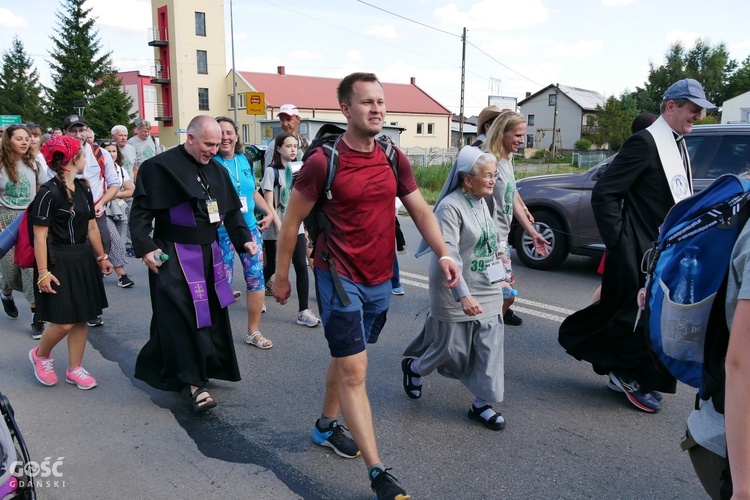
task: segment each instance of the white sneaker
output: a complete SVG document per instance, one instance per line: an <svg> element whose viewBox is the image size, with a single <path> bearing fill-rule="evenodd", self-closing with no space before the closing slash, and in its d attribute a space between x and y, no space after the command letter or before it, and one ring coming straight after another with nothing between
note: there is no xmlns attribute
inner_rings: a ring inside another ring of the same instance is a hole
<svg viewBox="0 0 750 500"><path fill-rule="evenodd" d="M264 303L261 310L261 313L266 313L267 310L266 305L265 303Z"/></svg>
<svg viewBox="0 0 750 500"><path fill-rule="evenodd" d="M316 317L310 309L306 309L299 312L297 320L296 319L297 324L306 326L310 328L318 326L322 321Z"/></svg>

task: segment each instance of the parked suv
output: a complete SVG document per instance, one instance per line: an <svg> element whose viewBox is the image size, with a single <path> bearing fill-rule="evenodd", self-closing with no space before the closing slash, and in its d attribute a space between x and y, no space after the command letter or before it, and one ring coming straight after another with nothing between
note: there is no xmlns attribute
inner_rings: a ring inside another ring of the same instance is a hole
<svg viewBox="0 0 750 500"><path fill-rule="evenodd" d="M590 202L593 185L615 158L615 154L583 173L548 175L522 179L517 182L517 188L524 202L534 216L536 229L551 243L548 256L542 257L535 250L531 239L515 220L510 232L510 242L514 246L521 261L532 269L551 269L562 263L569 254L600 256L605 247L599 235ZM724 124L720 125L696 125L685 138L691 161L694 188L696 192L706 187L716 178L726 173L740 174L750 169L750 124Z"/></svg>

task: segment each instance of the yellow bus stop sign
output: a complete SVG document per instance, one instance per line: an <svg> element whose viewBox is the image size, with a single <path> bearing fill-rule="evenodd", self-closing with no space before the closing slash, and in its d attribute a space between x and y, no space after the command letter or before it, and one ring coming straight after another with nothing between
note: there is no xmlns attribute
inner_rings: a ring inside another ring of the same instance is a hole
<svg viewBox="0 0 750 500"><path fill-rule="evenodd" d="M246 113L249 115L266 115L264 92L246 92Z"/></svg>

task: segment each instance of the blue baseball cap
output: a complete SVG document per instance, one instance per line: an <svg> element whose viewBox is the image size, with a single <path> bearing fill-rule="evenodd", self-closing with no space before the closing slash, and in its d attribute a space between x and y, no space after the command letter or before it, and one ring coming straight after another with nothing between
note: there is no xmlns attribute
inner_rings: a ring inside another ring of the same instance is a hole
<svg viewBox="0 0 750 500"><path fill-rule="evenodd" d="M678 81L670 86L664 94L663 99L668 100L687 99L699 106L706 109L715 109L717 106L707 100L702 85L695 79L686 78Z"/></svg>

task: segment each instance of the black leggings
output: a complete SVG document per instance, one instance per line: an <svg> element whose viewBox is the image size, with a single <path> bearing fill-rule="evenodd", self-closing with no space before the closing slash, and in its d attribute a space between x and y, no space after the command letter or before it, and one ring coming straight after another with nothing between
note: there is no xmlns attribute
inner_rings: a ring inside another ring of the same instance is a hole
<svg viewBox="0 0 750 500"><path fill-rule="evenodd" d="M307 246L305 234L297 234L297 240L292 257L292 262L296 277L296 287L299 303L299 312L309 308L309 279L307 267ZM267 283L275 271L276 263L277 240L263 240L265 263L264 272L264 279Z"/></svg>

